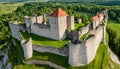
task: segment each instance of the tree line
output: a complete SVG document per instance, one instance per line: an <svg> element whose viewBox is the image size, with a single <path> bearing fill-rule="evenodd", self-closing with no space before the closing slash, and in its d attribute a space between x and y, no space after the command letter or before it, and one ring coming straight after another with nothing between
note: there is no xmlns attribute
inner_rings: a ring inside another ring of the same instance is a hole
<svg viewBox="0 0 120 69"><path fill-rule="evenodd" d="M114 51L114 53L118 55L120 59L120 36L119 38L117 32L112 29L109 27L107 27L107 31L109 35L109 43L108 41L110 49L113 51Z"/></svg>

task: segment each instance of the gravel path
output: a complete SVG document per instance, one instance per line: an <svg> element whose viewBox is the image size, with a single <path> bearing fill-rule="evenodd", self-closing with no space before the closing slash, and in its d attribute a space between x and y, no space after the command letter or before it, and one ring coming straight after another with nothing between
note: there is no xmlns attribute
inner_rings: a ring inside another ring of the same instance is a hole
<svg viewBox="0 0 120 69"><path fill-rule="evenodd" d="M54 67L56 69L67 69L63 67L49 61L37 60L31 60L29 61L25 61L26 64L40 64L49 65L50 67Z"/></svg>
<svg viewBox="0 0 120 69"><path fill-rule="evenodd" d="M116 64L120 64L120 62L116 54L112 52L110 48L109 47L110 57Z"/></svg>

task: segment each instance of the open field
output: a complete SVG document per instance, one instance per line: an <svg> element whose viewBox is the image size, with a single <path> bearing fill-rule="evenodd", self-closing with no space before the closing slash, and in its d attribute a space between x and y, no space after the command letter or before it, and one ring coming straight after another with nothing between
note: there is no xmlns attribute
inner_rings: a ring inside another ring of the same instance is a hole
<svg viewBox="0 0 120 69"><path fill-rule="evenodd" d="M0 3L0 15L8 13L11 13L13 11L19 6L23 5L25 3L18 3L10 4L6 4Z"/></svg>
<svg viewBox="0 0 120 69"><path fill-rule="evenodd" d="M116 23L115 21L108 21L108 27L109 27L116 31L118 35L116 35L120 37L120 23Z"/></svg>

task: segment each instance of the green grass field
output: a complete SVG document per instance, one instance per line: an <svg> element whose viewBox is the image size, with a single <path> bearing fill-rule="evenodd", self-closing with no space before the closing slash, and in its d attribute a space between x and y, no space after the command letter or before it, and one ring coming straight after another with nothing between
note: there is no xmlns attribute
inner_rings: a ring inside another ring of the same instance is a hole
<svg viewBox="0 0 120 69"><path fill-rule="evenodd" d="M78 31L79 29L80 28L85 26L85 24L84 23L80 23L79 25L79 23L75 23L75 30Z"/></svg>
<svg viewBox="0 0 120 69"><path fill-rule="evenodd" d="M120 23L118 23L114 21L108 21L108 27L109 27L116 31L118 35L119 38L120 36Z"/></svg>
<svg viewBox="0 0 120 69"><path fill-rule="evenodd" d="M25 39L28 39L26 38L32 37L32 40L33 44L37 44L43 46L51 46L58 47L58 48L62 47L66 45L69 39L65 39L60 41L50 39L43 37L30 33L25 33L21 32L22 37Z"/></svg>
<svg viewBox="0 0 120 69"><path fill-rule="evenodd" d="M11 13L13 11L19 6L23 5L25 3L18 3L10 4L6 4L0 3L0 15L8 13Z"/></svg>

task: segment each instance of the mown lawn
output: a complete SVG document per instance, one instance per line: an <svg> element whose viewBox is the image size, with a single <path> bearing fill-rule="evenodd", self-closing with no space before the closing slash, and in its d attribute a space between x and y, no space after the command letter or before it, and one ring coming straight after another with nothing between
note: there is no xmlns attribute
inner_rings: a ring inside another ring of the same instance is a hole
<svg viewBox="0 0 120 69"><path fill-rule="evenodd" d="M21 36L22 35L24 39L29 39L27 38L32 37L32 40L33 44L37 44L43 46L51 46L58 47L59 48L67 45L69 39L66 38L66 39L59 41L50 39L43 37L30 33L25 33L21 32Z"/></svg>
<svg viewBox="0 0 120 69"><path fill-rule="evenodd" d="M23 5L25 3L18 3L10 4L6 4L0 3L0 15L8 13L11 13L13 11L19 6Z"/></svg>
<svg viewBox="0 0 120 69"><path fill-rule="evenodd" d="M116 31L119 37L120 37L120 23L118 23L114 21L108 21L108 27L109 27Z"/></svg>

